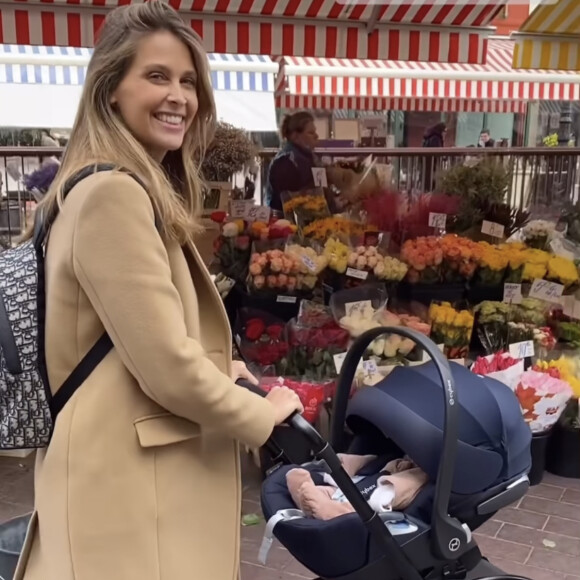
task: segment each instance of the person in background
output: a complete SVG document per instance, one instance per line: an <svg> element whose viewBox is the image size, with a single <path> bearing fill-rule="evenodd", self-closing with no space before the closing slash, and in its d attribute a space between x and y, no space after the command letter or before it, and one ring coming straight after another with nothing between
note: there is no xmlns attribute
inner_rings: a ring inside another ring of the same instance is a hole
<svg viewBox="0 0 580 580"><path fill-rule="evenodd" d="M312 114L304 111L286 115L283 120L280 129L281 136L284 142L282 148L270 164L268 176L266 202L268 206L277 211L282 211L282 193L288 191L299 191L315 187L312 169L318 165L314 152L318 140L318 136Z"/></svg>
<svg viewBox="0 0 580 580"><path fill-rule="evenodd" d="M445 122L440 122L433 126L428 128L425 132L422 146L426 148L441 148L445 146L445 139L447 128ZM436 174L440 167L442 159L441 157L430 156L424 158L423 184L421 184L425 191L433 191L436 185Z"/></svg>
<svg viewBox="0 0 580 580"><path fill-rule="evenodd" d="M479 142L478 143L478 147L483 148L491 147L495 147L495 140L491 138L490 131L489 129L483 129L480 134Z"/></svg>
<svg viewBox="0 0 580 580"><path fill-rule="evenodd" d="M106 331L114 347L86 379L58 415L48 448L37 450L35 472L35 507L14 580L238 580L242 492L238 441L250 447L262 447L276 426L303 407L297 394L286 388L272 390L265 399L236 384L240 379L259 384L242 362L232 361L232 338L221 297L196 247L194 234L201 233L202 184L196 164L214 133L216 115L208 61L201 39L169 4L157 0L124 6L108 12L89 64L69 146L54 181L39 206L45 212L57 214L46 246L46 293L45 362L51 390L54 394L89 350ZM63 185L85 168L90 175L75 184L63 200ZM94 172L94 163L112 164L117 170Z"/></svg>
<svg viewBox="0 0 580 580"><path fill-rule="evenodd" d="M446 124L444 122L440 122L433 126L428 128L425 132L422 147L430 148L445 147L445 138L447 130Z"/></svg>

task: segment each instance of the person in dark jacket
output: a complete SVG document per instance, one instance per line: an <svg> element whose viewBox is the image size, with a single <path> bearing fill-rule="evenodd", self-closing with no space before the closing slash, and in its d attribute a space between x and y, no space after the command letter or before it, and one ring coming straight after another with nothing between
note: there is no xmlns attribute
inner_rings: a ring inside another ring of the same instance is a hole
<svg viewBox="0 0 580 580"><path fill-rule="evenodd" d="M446 124L441 122L427 129L424 134L423 147L433 148L436 147L445 147L445 137L447 129Z"/></svg>
<svg viewBox="0 0 580 580"><path fill-rule="evenodd" d="M428 156L424 158L424 165L422 187L426 191L433 191L436 186L436 175L440 168L441 164L441 157ZM425 130L423 141L423 147L428 148L441 148L445 146L445 137L447 128L445 123L441 122Z"/></svg>
<svg viewBox="0 0 580 580"><path fill-rule="evenodd" d="M314 188L314 177L312 169L318 165L314 153L318 138L313 116L308 112L303 111L287 115L283 119L280 129L281 136L284 141L283 146L271 163L269 168L266 199L266 203L274 210L282 211L282 193L287 191L294 192Z"/></svg>
<svg viewBox="0 0 580 580"><path fill-rule="evenodd" d="M484 148L491 147L495 147L495 140L491 138L489 129L483 129L480 134L479 142L477 147Z"/></svg>

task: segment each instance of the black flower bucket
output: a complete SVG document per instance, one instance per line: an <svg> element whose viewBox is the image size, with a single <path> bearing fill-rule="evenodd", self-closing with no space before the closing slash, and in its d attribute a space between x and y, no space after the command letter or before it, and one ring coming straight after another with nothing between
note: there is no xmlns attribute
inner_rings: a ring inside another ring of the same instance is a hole
<svg viewBox="0 0 580 580"><path fill-rule="evenodd" d="M12 580L14 575L20 554L22 550L31 516L29 514L9 520L0 525L0 580Z"/></svg>
<svg viewBox="0 0 580 580"><path fill-rule="evenodd" d="M546 466L546 461L548 444L551 434L551 430L544 433L533 434L532 439L531 447L532 465L528 477L530 481L530 486L538 485L542 482Z"/></svg>

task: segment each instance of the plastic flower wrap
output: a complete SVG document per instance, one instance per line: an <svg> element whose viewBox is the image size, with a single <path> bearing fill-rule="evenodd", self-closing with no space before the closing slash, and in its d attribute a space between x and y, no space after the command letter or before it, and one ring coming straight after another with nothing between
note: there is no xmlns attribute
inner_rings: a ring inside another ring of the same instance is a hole
<svg viewBox="0 0 580 580"><path fill-rule="evenodd" d="M545 250L552 235L555 231L556 223L545 220L532 220L522 230L522 238L529 247L541 250Z"/></svg>
<svg viewBox="0 0 580 580"><path fill-rule="evenodd" d="M524 371L524 361L520 359L514 359L508 353L500 351L485 357L478 357L470 370L474 373L492 378L501 382L513 390L517 384L517 382Z"/></svg>
<svg viewBox="0 0 580 580"><path fill-rule="evenodd" d="M293 259L297 265L297 290L313 290L321 274L328 264L328 258L321 251L320 247L308 246L297 243L294 239L290 239L286 246L285 253Z"/></svg>
<svg viewBox="0 0 580 580"><path fill-rule="evenodd" d="M303 192L291 194L287 200L283 202L283 206L284 216L295 223L302 228L319 219L329 217L330 213L325 196L321 190L312 190Z"/></svg>
<svg viewBox="0 0 580 580"><path fill-rule="evenodd" d="M336 323L328 307L308 301L302 301L298 317L288 323L288 331L290 350L288 357L290 374L314 378L319 380L336 376L336 366L334 360L334 355L346 352L350 338L349 333Z"/></svg>
<svg viewBox="0 0 580 580"><path fill-rule="evenodd" d="M350 250L349 246L335 237L331 237L326 240L324 247L323 253L328 260L328 267L332 270L341 274L346 273L348 257Z"/></svg>
<svg viewBox="0 0 580 580"><path fill-rule="evenodd" d="M571 386L567 381L551 376L547 373L528 370L521 375L514 390L520 404L524 418L534 433L544 432L551 428L559 419L573 393Z"/></svg>
<svg viewBox="0 0 580 580"><path fill-rule="evenodd" d="M251 255L249 267L248 284L248 290L251 292L265 292L275 294L292 294L297 290L299 265L296 259L286 254L280 249L271 249L262 252L254 251Z"/></svg>
<svg viewBox="0 0 580 580"><path fill-rule="evenodd" d="M477 334L484 348L487 353L494 353L506 349L508 345L508 322L510 315L510 305L502 302L492 301L484 301L474 308L477 314Z"/></svg>
<svg viewBox="0 0 580 580"><path fill-rule="evenodd" d="M509 263L509 256L507 252L498 247L485 242L480 242L481 253L478 262L477 281L484 286L497 286L501 284L505 275L506 269Z"/></svg>
<svg viewBox="0 0 580 580"><path fill-rule="evenodd" d="M450 359L463 359L467 357L474 324L474 315L471 311L466 309L454 308L450 303L446 302L439 303L433 302L430 307L429 312L432 327L431 332L431 338L438 344L444 344L444 354Z"/></svg>
<svg viewBox="0 0 580 580"><path fill-rule="evenodd" d="M239 349L246 361L257 364L261 367L274 366L277 373L285 373L287 366L287 357L289 349L285 323L271 314L250 308L243 308L239 311L235 329L236 341Z"/></svg>
<svg viewBox="0 0 580 580"><path fill-rule="evenodd" d="M546 278L551 281L564 285L565 287L569 287L577 283L578 283L579 278L577 265L571 260L560 256L551 256L547 264L547 271Z"/></svg>

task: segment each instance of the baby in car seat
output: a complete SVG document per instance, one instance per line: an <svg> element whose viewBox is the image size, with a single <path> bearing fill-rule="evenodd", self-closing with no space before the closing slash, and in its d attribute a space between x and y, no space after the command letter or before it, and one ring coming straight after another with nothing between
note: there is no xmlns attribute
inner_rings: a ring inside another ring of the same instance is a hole
<svg viewBox="0 0 580 580"><path fill-rule="evenodd" d="M329 485L316 485L309 472L301 468L294 468L286 474L287 487L295 504L306 516L322 520L327 520L356 511L338 488L330 475L325 473L322 479ZM371 507L378 513L394 510L403 510L410 505L420 490L428 481L428 476L408 458L390 460L382 470L368 500ZM353 479L364 466L378 458L373 455L361 456L357 455L339 454L344 469Z"/></svg>

